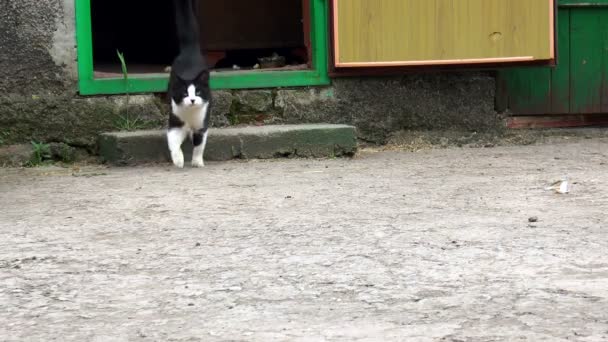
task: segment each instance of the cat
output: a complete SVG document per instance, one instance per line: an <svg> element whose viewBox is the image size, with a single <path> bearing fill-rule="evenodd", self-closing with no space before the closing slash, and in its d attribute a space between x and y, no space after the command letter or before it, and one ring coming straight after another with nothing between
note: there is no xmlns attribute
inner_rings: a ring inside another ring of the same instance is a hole
<svg viewBox="0 0 608 342"><path fill-rule="evenodd" d="M212 97L209 85L210 71L201 53L198 29L195 12L198 5L197 0L174 0L177 32L180 49L180 53L175 59L171 67L168 91L171 107L166 135L169 150L173 164L179 168L184 168L184 155L181 147L185 139L189 137L193 145L193 151L191 163L193 167L204 167L204 155L208 136Z"/></svg>
<svg viewBox="0 0 608 342"><path fill-rule="evenodd" d="M181 146L185 139L189 137L193 144L192 167L204 167L204 160L203 158L206 146L209 129L209 124L211 101L211 96L209 88L209 71L204 72L192 81L186 81L177 76L172 70L171 74L169 91L171 98L171 111L169 118L167 135L168 145L171 154L171 158L174 165L179 168L184 168L184 158Z"/></svg>

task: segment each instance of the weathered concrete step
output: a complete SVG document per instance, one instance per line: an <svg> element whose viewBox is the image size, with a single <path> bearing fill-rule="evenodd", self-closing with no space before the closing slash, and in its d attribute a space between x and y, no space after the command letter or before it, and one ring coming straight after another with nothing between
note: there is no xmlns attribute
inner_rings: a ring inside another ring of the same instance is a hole
<svg viewBox="0 0 608 342"><path fill-rule="evenodd" d="M281 157L334 157L353 155L357 149L356 133L354 127L346 125L318 124L306 125L280 125L211 129L209 135L205 156L205 160L214 161L224 161L232 159L265 159ZM101 133L98 141L100 154L106 162L116 165L131 165L139 163L158 162L169 162L170 158L164 130L120 132ZM187 138L182 147L187 162L191 161L192 149L191 143Z"/></svg>

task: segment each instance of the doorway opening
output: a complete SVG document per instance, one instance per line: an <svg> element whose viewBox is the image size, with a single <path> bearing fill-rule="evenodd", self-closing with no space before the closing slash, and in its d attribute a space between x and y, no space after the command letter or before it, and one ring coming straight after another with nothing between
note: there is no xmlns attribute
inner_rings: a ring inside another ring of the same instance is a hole
<svg viewBox="0 0 608 342"><path fill-rule="evenodd" d="M310 19L310 0L200 0L200 13L198 13L201 35L201 47L212 71L221 72L296 70L311 70ZM128 69L130 75L167 74L173 58L178 54L172 3L168 1L122 0L91 0L91 18L93 45L94 78L116 78L122 75L117 50L124 54Z"/></svg>

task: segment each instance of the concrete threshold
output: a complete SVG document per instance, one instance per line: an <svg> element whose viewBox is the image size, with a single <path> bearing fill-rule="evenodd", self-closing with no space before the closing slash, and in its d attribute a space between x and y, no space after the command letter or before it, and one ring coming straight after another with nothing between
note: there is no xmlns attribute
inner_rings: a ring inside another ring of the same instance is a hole
<svg viewBox="0 0 608 342"><path fill-rule="evenodd" d="M210 129L205 156L205 161L225 161L233 159L266 159L291 157L316 158L350 156L357 152L356 132L354 126L329 124L304 124L302 125L276 125ZM99 137L98 142L99 152L104 161L110 164L123 166L155 162L169 162L170 158L164 129L150 131L120 132L103 133ZM187 138L182 146L187 166L191 160L192 148L191 141Z"/></svg>

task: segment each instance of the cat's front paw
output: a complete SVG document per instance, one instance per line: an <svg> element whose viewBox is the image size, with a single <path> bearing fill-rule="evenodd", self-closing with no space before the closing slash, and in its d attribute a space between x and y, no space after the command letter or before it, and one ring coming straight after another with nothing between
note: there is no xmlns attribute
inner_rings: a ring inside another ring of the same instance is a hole
<svg viewBox="0 0 608 342"><path fill-rule="evenodd" d="M205 166L204 162L202 158L193 158L192 162L192 166L196 168L203 168Z"/></svg>
<svg viewBox="0 0 608 342"><path fill-rule="evenodd" d="M184 166L184 157L182 152L180 151L176 151L171 154L172 160L174 165L179 168L183 168Z"/></svg>

